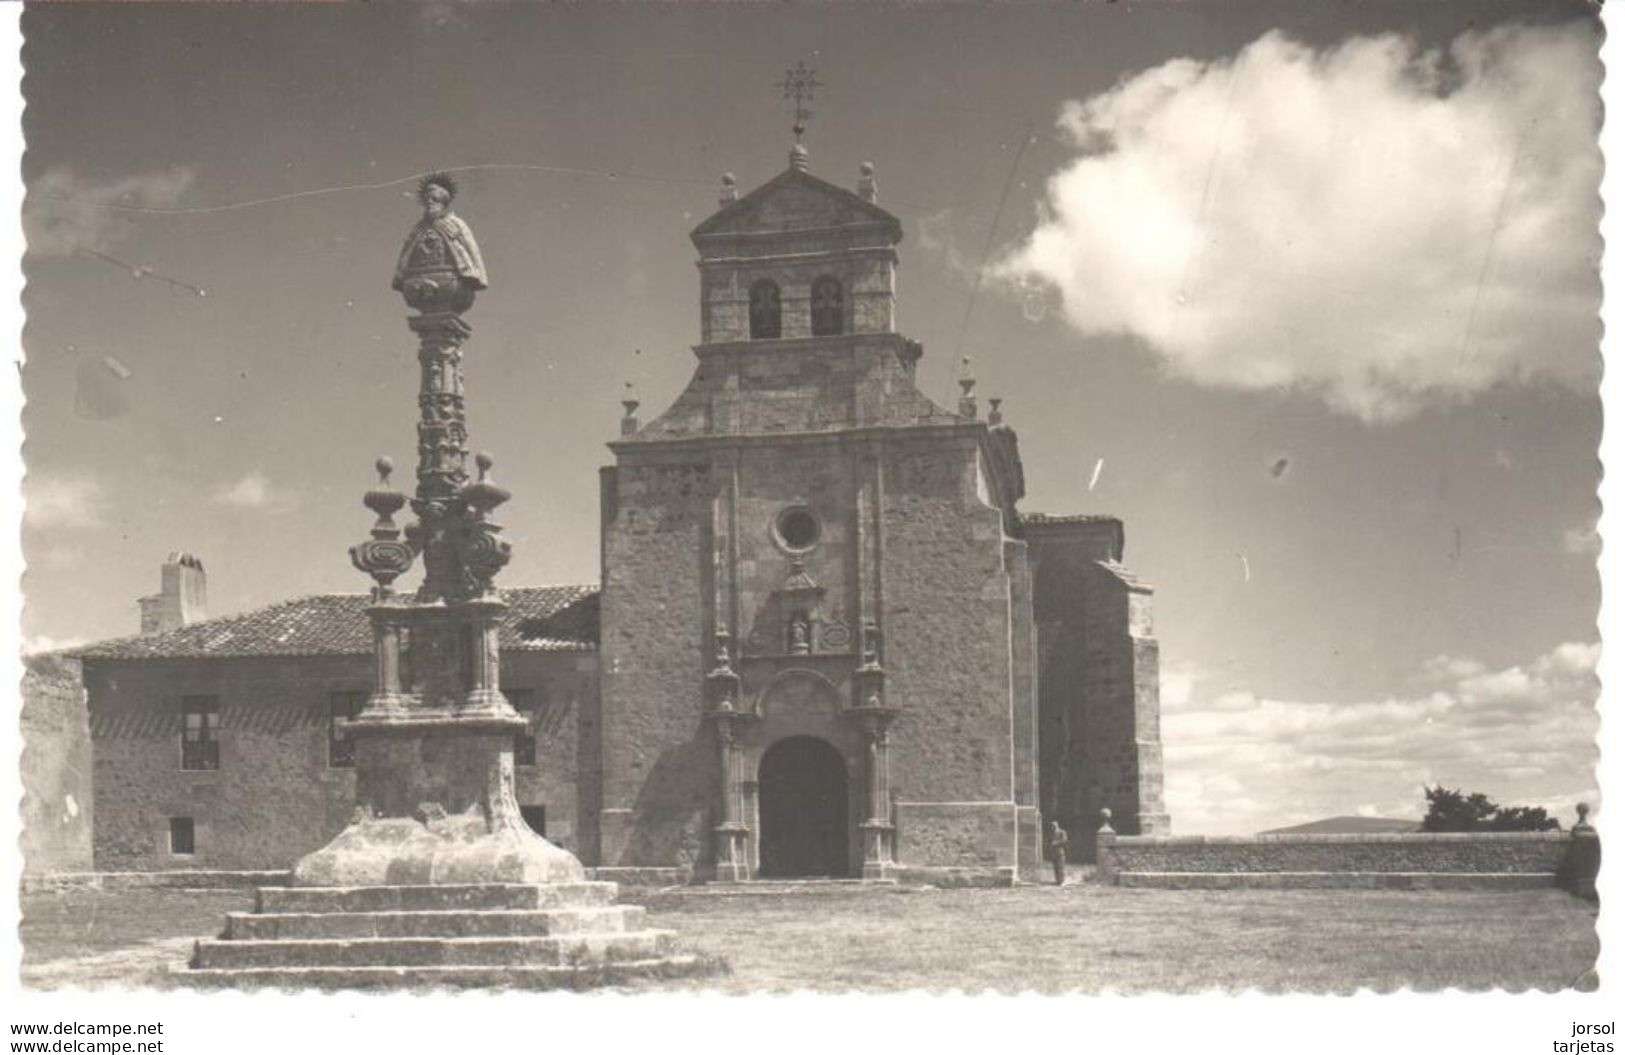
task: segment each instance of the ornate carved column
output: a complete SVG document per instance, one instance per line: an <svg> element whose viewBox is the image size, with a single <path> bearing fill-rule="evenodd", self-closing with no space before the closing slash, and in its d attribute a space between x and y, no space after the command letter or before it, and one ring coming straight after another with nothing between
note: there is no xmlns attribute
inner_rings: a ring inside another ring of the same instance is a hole
<svg viewBox="0 0 1625 1055"><path fill-rule="evenodd" d="M366 709L348 725L356 745L357 809L350 825L326 846L296 864L292 882L302 886L397 884L540 883L580 880L585 873L574 856L534 834L521 818L514 792L512 738L526 723L501 694L498 628L506 608L495 586L495 576L508 563L511 548L490 514L511 496L491 479L492 458L477 456L478 480L469 482L461 348L473 330L462 318L487 281L473 232L450 209L456 186L445 176L431 176L419 186L424 215L407 237L392 285L418 313L407 320L419 341L420 375L417 484L410 506L417 519L401 532L392 520L406 498L389 486L390 463L380 459L381 485L366 495L365 504L378 515L371 538L350 550L354 565L374 578L371 618L376 654L376 681ZM398 597L391 585L422 554L424 579L413 597ZM402 678L402 635L411 647L410 677Z"/></svg>
<svg viewBox="0 0 1625 1055"><path fill-rule="evenodd" d="M895 869L894 848L895 829L891 821L889 777L889 728L897 712L885 704L885 672L880 662L878 647L878 629L871 621L863 624L861 648L862 662L852 675L856 702L847 712L861 725L866 747L865 787L868 816L859 826L864 846L863 879L888 879Z"/></svg>
<svg viewBox="0 0 1625 1055"><path fill-rule="evenodd" d="M714 879L724 882L744 881L751 877L748 849L749 826L742 820L739 737L744 727L756 716L740 707L738 700L740 678L731 666L730 636L726 630L720 629L716 632L716 666L707 674L708 718L715 726L719 750L719 778L720 822L714 829L715 841Z"/></svg>

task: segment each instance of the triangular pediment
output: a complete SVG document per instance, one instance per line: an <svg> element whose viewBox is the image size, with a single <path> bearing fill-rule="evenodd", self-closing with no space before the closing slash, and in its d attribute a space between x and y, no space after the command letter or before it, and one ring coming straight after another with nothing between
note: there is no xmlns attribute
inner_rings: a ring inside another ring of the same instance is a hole
<svg viewBox="0 0 1625 1055"><path fill-rule="evenodd" d="M855 193L797 169L788 169L773 179L719 210L693 230L691 237L697 244L703 240L745 235L757 235L861 226L873 226L888 233L893 243L901 240L901 225L896 217Z"/></svg>

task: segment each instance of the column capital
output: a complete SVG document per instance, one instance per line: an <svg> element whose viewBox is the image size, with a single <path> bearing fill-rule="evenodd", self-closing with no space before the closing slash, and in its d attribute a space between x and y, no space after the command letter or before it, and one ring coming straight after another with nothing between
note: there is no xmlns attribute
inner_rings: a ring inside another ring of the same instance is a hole
<svg viewBox="0 0 1625 1055"><path fill-rule="evenodd" d="M460 341L464 340L472 334L474 328L460 314L449 312L436 312L409 316L406 320L411 330L422 338L442 337Z"/></svg>

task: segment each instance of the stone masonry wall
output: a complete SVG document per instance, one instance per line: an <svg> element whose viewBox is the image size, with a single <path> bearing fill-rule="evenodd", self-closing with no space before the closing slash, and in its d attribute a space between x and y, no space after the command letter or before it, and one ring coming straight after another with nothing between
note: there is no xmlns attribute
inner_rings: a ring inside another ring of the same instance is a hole
<svg viewBox="0 0 1625 1055"><path fill-rule="evenodd" d="M1151 592L1117 564L1122 552L1121 524L1109 518L1053 520L1033 519L1025 527L1033 572L1034 615L1038 641L1039 782L1044 821L1056 820L1070 833L1069 854L1074 860L1092 861L1100 809L1110 808L1117 830L1129 834L1166 834L1169 822L1163 806L1158 643L1151 633Z"/></svg>
<svg viewBox="0 0 1625 1055"><path fill-rule="evenodd" d="M889 704L899 711L891 736L891 787L896 803L897 859L905 865L1015 867L1017 828L1012 732L1012 602L1000 511L977 499L975 481L976 447L938 444L899 444L887 453L884 525L884 603L881 614Z"/></svg>
<svg viewBox="0 0 1625 1055"><path fill-rule="evenodd" d="M1101 877L1110 880L1120 873L1350 873L1558 873L1573 838L1564 832L1526 833L1287 834L1244 837L1161 836L1121 836L1101 839L1099 866Z"/></svg>
<svg viewBox="0 0 1625 1055"><path fill-rule="evenodd" d="M274 657L86 662L94 772L94 867L99 870L281 869L325 843L348 822L354 803L354 769L329 766L329 710L332 693L369 691L373 672L370 655L313 657ZM576 723L581 712L595 705L590 653L515 652L504 655L502 677L504 689L532 689L544 709L537 746L538 765L517 770L516 793L521 805L544 805L551 837L571 846L576 825ZM181 770L181 697L188 695L216 695L220 704L220 767L216 770ZM169 825L171 817L193 818L196 851L188 856L169 853Z"/></svg>
<svg viewBox="0 0 1625 1055"><path fill-rule="evenodd" d="M21 846L24 875L86 870L91 866L93 800L89 725L80 665L76 660L50 655L25 658L20 721L23 743L21 770L23 789Z"/></svg>
<svg viewBox="0 0 1625 1055"><path fill-rule="evenodd" d="M856 449L843 439L799 437L724 454L714 450L627 454L606 481L605 574L602 614L604 808L601 865L706 867L718 806L718 747L704 718L703 675L714 657L711 613L718 601L739 626L734 659L743 680L743 699L766 715L740 741L749 782L762 752L789 732L821 737L848 759L854 865L865 761L861 738L839 710L814 708L792 722L760 696L777 675L802 667L821 672L841 709L851 701L850 672L857 663L860 591L880 622L888 704L900 712L891 732L891 778L899 860L914 866L1002 868L1016 865L1018 747L1012 736L1014 690L1031 711L1030 689L1012 673L1013 633L1031 635L1015 610L1000 513L975 497L976 440L967 435L888 439L879 449L884 477L882 602L873 604L875 568L859 560ZM793 561L771 538L775 516L790 506L805 506L823 525L819 543L799 558L802 570L817 590L793 596L783 592ZM808 656L791 656L785 633L792 606L812 619ZM1036 816L1025 823L1035 858Z"/></svg>
<svg viewBox="0 0 1625 1055"><path fill-rule="evenodd" d="M708 817L718 764L714 737L705 724L702 681L710 644L705 600L712 573L708 525L715 486L708 461L664 457L625 463L604 477L603 564L600 649L601 667L602 808L599 820L600 866L695 866L710 838Z"/></svg>

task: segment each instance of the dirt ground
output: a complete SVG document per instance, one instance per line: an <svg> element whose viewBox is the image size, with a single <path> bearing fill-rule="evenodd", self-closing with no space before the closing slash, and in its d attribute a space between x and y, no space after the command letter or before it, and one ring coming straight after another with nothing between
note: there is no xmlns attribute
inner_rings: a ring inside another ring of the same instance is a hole
<svg viewBox="0 0 1625 1055"><path fill-rule="evenodd" d="M701 982L664 983L666 987L718 989L731 992L960 990L975 991L1193 992L1207 989L1342 993L1368 988L1552 990L1595 987L1596 906L1556 890L1500 893L1407 891L1165 891L1083 885L948 890L856 886L624 890L623 901L647 905L650 925L677 930L684 950L725 958L731 973ZM167 968L185 961L194 938L218 934L226 912L251 908L249 891L131 890L34 894L23 897L23 983L30 987L163 985Z"/></svg>

